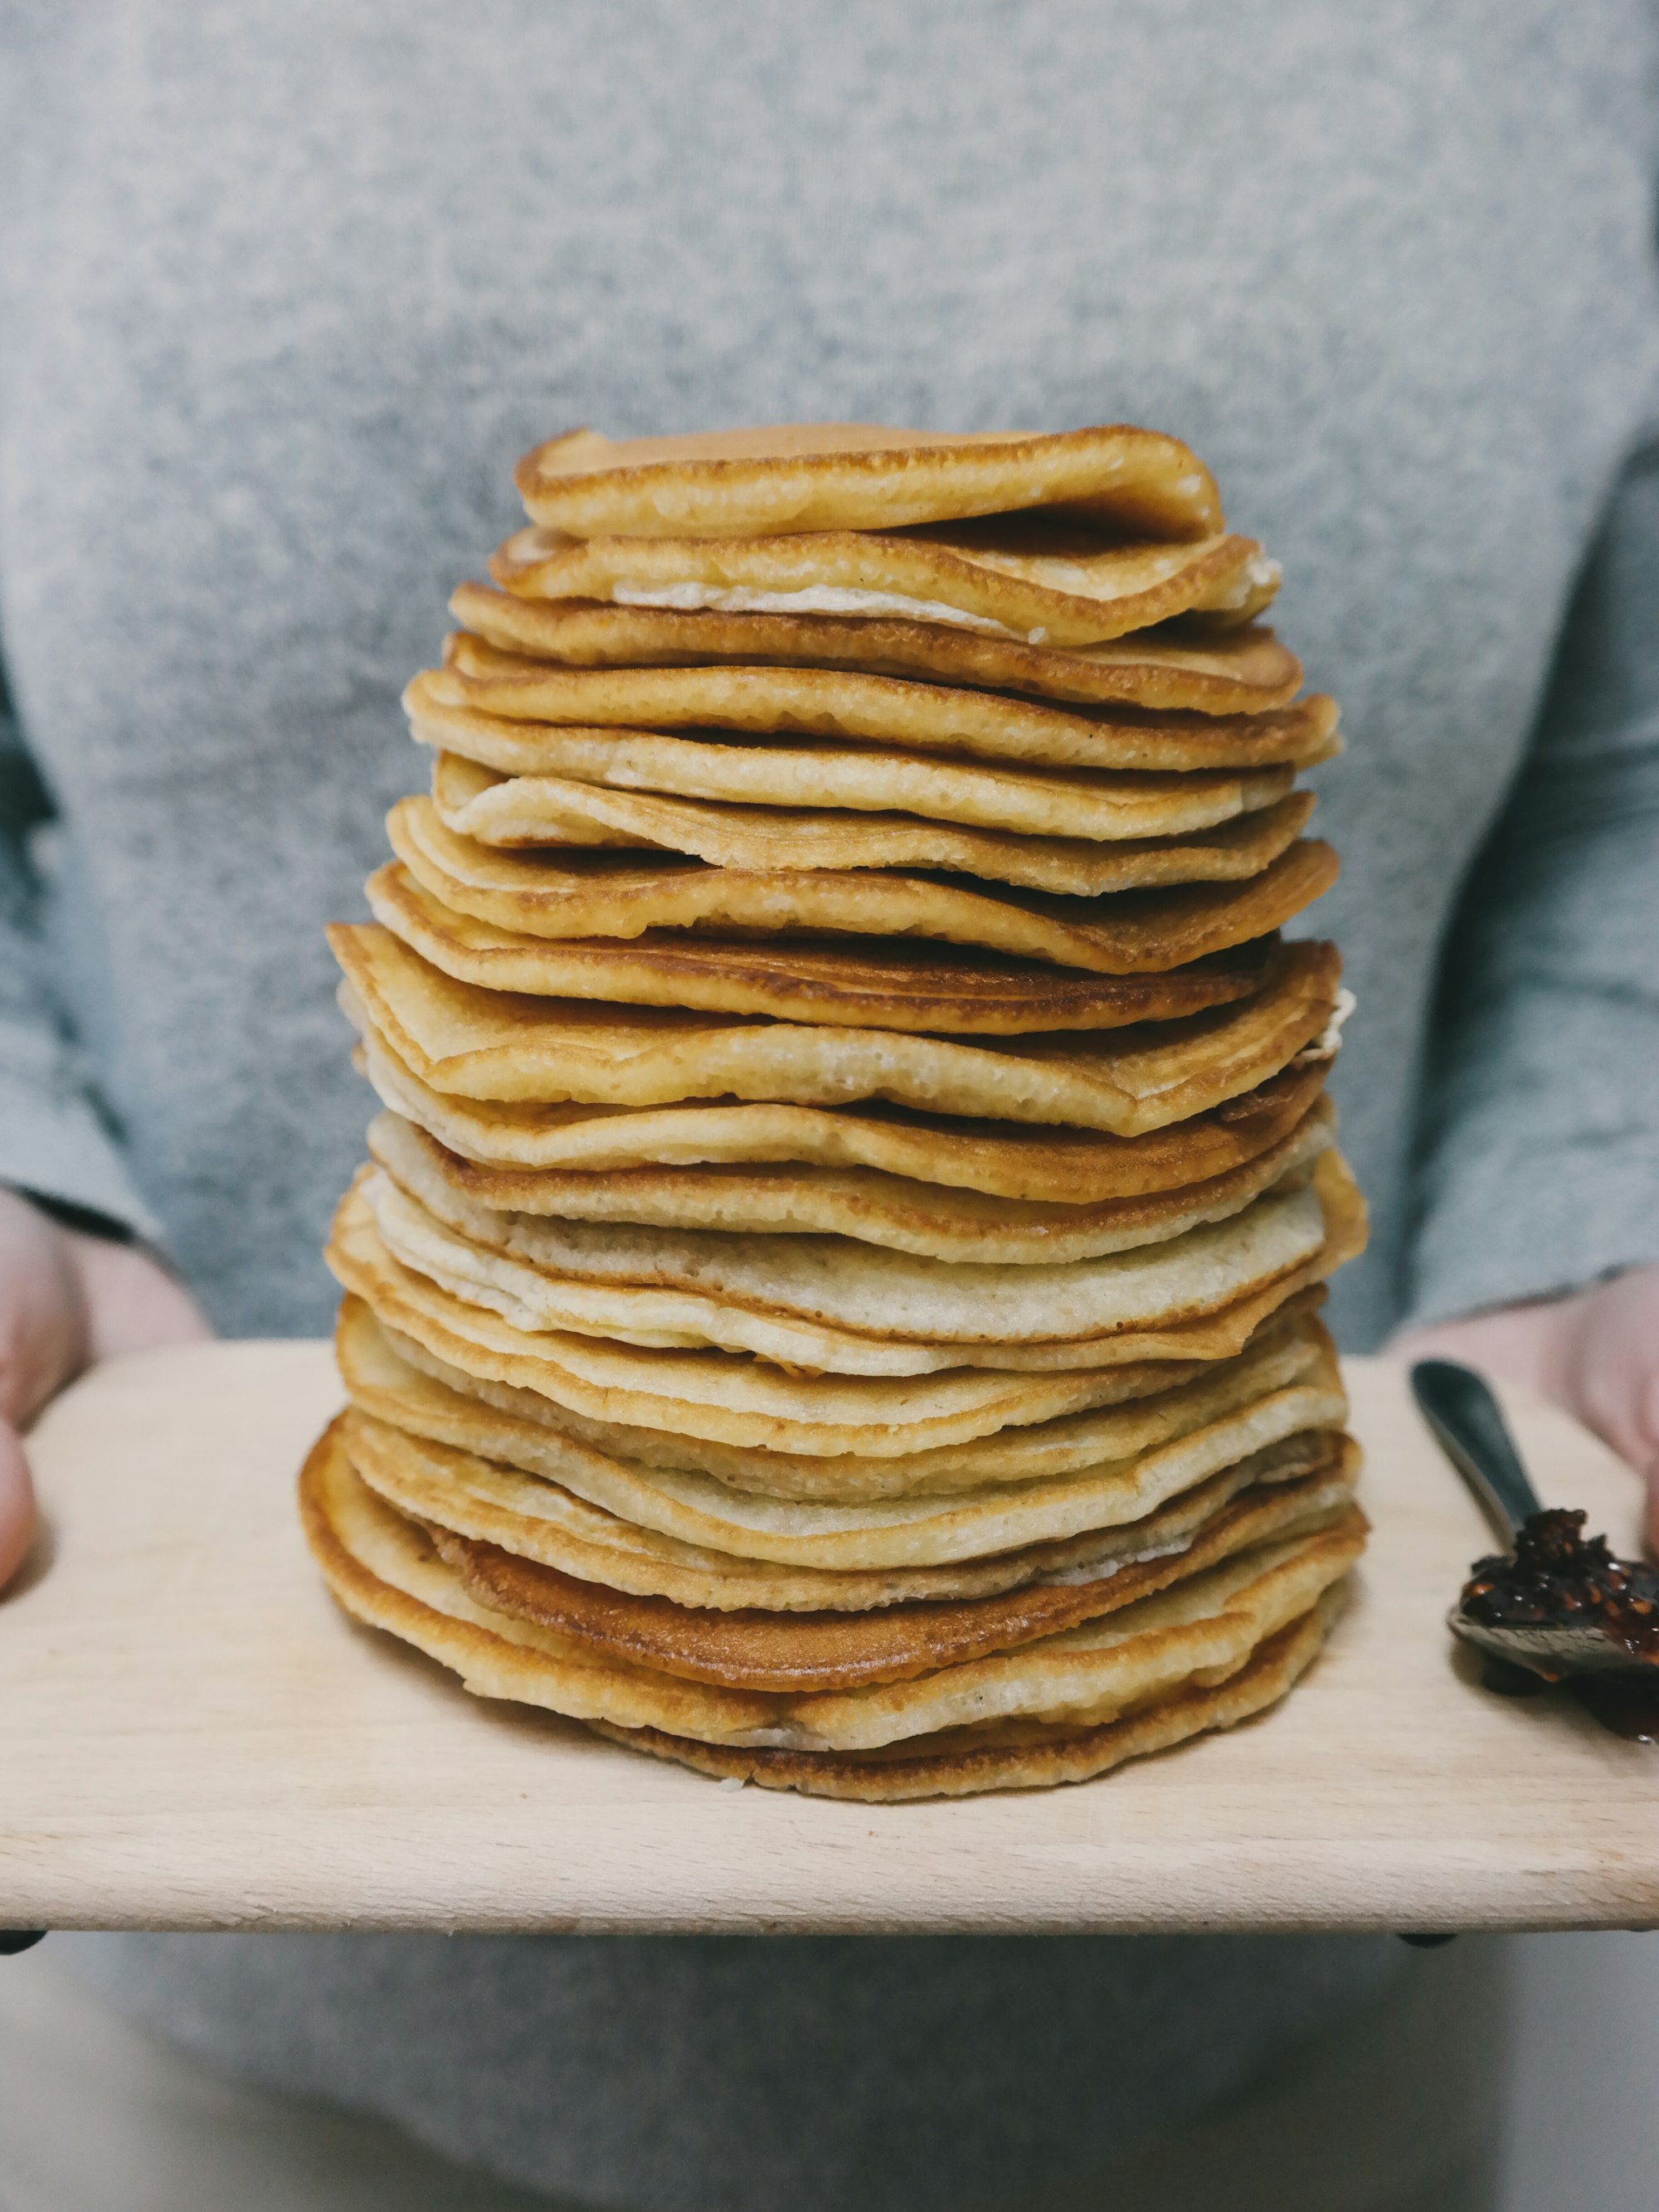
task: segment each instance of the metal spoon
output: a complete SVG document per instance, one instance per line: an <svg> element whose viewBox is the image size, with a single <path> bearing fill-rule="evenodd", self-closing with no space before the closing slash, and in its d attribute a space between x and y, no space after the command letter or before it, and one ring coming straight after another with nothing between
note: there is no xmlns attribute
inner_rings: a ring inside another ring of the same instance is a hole
<svg viewBox="0 0 1659 2212"><path fill-rule="evenodd" d="M1492 1393L1480 1375L1455 1363L1428 1359L1413 1365L1409 1381L1419 1410L1447 1455L1486 1511L1508 1548L1512 1548L1525 1521L1543 1509L1525 1471ZM1632 1669L1637 1662L1629 1649L1594 1622L1555 1626L1500 1626L1470 1620L1460 1606L1448 1618L1454 1632L1502 1661L1552 1678Z"/></svg>

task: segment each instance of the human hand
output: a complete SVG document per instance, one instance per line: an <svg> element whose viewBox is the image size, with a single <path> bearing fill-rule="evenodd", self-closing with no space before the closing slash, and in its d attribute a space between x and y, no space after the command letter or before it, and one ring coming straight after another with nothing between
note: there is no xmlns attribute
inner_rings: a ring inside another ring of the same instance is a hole
<svg viewBox="0 0 1659 2212"><path fill-rule="evenodd" d="M28 1547L34 1520L33 1497L19 1431L47 1400L94 1362L116 1353L208 1338L212 1333L193 1299L154 1259L135 1248L64 1229L28 1201L0 1188L0 1588L11 1577Z"/></svg>
<svg viewBox="0 0 1659 2212"><path fill-rule="evenodd" d="M1647 1526L1650 1546L1659 1552L1659 1267L1638 1267L1573 1296L1500 1310L1408 1333L1392 1342L1389 1351L1408 1359L1442 1356L1462 1361L1527 1387L1559 1404L1601 1437L1644 1477L1648 1487Z"/></svg>

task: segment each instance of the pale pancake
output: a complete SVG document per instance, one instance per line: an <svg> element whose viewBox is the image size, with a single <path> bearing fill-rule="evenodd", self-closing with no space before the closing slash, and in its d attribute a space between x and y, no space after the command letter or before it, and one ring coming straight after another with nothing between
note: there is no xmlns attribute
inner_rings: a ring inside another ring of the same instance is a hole
<svg viewBox="0 0 1659 2212"><path fill-rule="evenodd" d="M1034 508L1054 508L1097 528L1177 540L1201 538L1223 526L1214 480L1191 450L1174 437L1124 424L1055 433L939 434L862 423L787 424L615 441L586 428L539 444L520 462L514 478L532 521L580 537L740 536L834 529L887 529Z"/></svg>
<svg viewBox="0 0 1659 2212"><path fill-rule="evenodd" d="M377 1169L365 1175L359 1188L392 1255L464 1301L487 1308L528 1334L568 1332L648 1348L714 1347L819 1372L870 1376L926 1375L963 1365L1046 1371L1160 1354L1146 1338L1226 1310L1309 1265L1326 1241L1327 1218L1313 1182L1292 1177L1230 1218L1141 1249L1061 1266L982 1267L927 1260L842 1238L743 1237L555 1222L477 1207L432 1178L433 1211ZM1347 1173L1336 1153L1325 1154L1333 1184Z"/></svg>
<svg viewBox="0 0 1659 2212"><path fill-rule="evenodd" d="M1325 1353L1301 1376L1240 1406L1176 1394L1161 1443L1061 1475L890 1498L769 1498L680 1467L647 1467L536 1425L508 1430L461 1405L434 1405L428 1390L396 1393L397 1425L385 1429L380 1451L402 1451L403 1421L414 1419L413 1437L439 1426L450 1431L428 1441L443 1450L448 1481L520 1516L497 1538L512 1551L538 1556L532 1524L544 1510L557 1516L557 1500L544 1500L530 1478L551 1483L629 1524L733 1559L769 1559L780 1566L870 1573L877 1568L921 1568L998 1558L1141 1522L1167 1502L1250 1456L1308 1432L1338 1430L1348 1412L1335 1362ZM989 1585L994 1589L1071 1563L1044 1559L1019 1565ZM362 1409L377 1420L395 1401L373 1390ZM447 1506L426 1506L433 1520L462 1527Z"/></svg>
<svg viewBox="0 0 1659 2212"><path fill-rule="evenodd" d="M889 1457L953 1444L1116 1402L1190 1375L1190 1362L1227 1359L1240 1352L1289 1301L1364 1249L1364 1209L1351 1187L1337 1194L1326 1243L1307 1265L1212 1317L1105 1340L1111 1362L1069 1370L1014 1372L965 1365L919 1377L793 1373L776 1364L718 1352L653 1349L568 1332L527 1333L398 1261L386 1249L360 1191L342 1202L325 1258L343 1288L364 1300L386 1326L480 1382L517 1385L588 1419L786 1454Z"/></svg>
<svg viewBox="0 0 1659 2212"><path fill-rule="evenodd" d="M727 871L780 872L902 869L942 872L1068 897L1092 900L1115 893L1200 883L1241 882L1261 873L1290 848L1313 814L1313 794L1296 793L1206 832L1183 836L1102 842L957 826L904 815L765 808L615 792L591 784L547 778L506 779L458 755L443 754L434 763L431 804L447 832L489 848L628 848L685 854Z"/></svg>
<svg viewBox="0 0 1659 2212"><path fill-rule="evenodd" d="M951 622L1038 644L1084 647L1182 615L1227 627L1252 619L1271 602L1279 582L1279 567L1250 538L1220 532L1188 543L1114 543L1038 513L897 532L838 531L732 538L574 538L536 526L518 532L490 559L493 580L516 596L555 601L573 599L693 611L851 615Z"/></svg>
<svg viewBox="0 0 1659 2212"><path fill-rule="evenodd" d="M653 929L635 939L547 939L474 917L434 896L401 861L375 871L364 888L372 913L422 957L458 980L497 993L741 1015L761 1014L793 1024L981 1036L1012 1036L1176 1018L1259 990L1275 949L1273 938L1256 939L1163 972L1106 974L925 941L860 940L853 950L833 939L707 937L685 929ZM1276 902L1302 906L1328 882L1328 848L1309 840L1245 890L1262 912ZM824 877L797 878L805 886L823 886Z"/></svg>
<svg viewBox="0 0 1659 2212"><path fill-rule="evenodd" d="M838 744L815 737L760 736L734 729L687 735L515 720L468 707L462 679L443 669L417 675L403 695L415 738L451 759L463 757L515 781L544 779L702 801L858 812L889 812L1024 836L1096 842L1193 835L1284 799L1296 769L1338 749L1334 717L1308 710L1329 708L1329 701L1307 701L1276 720L1304 727L1306 738L1296 759L1285 764L1176 771L1015 767L965 757L890 750L874 744Z"/></svg>
<svg viewBox="0 0 1659 2212"><path fill-rule="evenodd" d="M353 1194L339 1209L325 1259L343 1288L366 1304L408 1356L429 1355L483 1387L511 1386L589 1420L802 1456L891 1456L989 1436L1011 1425L1036 1423L1154 1389L1193 1372L1194 1358L1126 1363L1125 1368L1030 1376L963 1368L921 1380L793 1375L762 1362L734 1361L722 1353L648 1352L570 1335L529 1336L482 1309L470 1305L396 1261L383 1244L367 1207ZM1265 1300L1258 1327L1274 1310Z"/></svg>
<svg viewBox="0 0 1659 2212"><path fill-rule="evenodd" d="M1211 1110L1267 1081L1322 1036L1333 1017L1340 969L1334 947L1316 943L1281 947L1269 957L1263 988L1240 1005L1179 1023L1158 1023L1092 1040L1048 1036L1011 1046L845 1028L751 1024L676 1011L563 1005L473 986L443 974L385 929L336 925L328 934L366 1018L398 1060L422 1080L451 1096L512 1103L635 1108L730 1098L828 1107L877 1097L924 1112L1078 1127L1133 1138ZM983 1132L969 1129L963 1145L981 1142Z"/></svg>
<svg viewBox="0 0 1659 2212"><path fill-rule="evenodd" d="M342 1305L335 1344L341 1373L354 1401L392 1425L555 1482L562 1480L561 1453L586 1447L643 1468L708 1474L723 1488L787 1500L838 1504L952 1493L1097 1471L1105 1462L1128 1461L1309 1376L1334 1353L1330 1339L1308 1303L1320 1293L1309 1291L1268 1321L1237 1357L1215 1362L1185 1361L1111 1370L1119 1395L1082 1413L1004 1429L966 1442L878 1457L854 1451L816 1456L718 1443L690 1434L590 1419L530 1390L472 1376L383 1324L361 1299L348 1294ZM521 1539L509 1547L541 1556Z"/></svg>
<svg viewBox="0 0 1659 2212"><path fill-rule="evenodd" d="M1352 1498L1358 1449L1335 1431L1308 1431L1255 1454L1180 1493L1139 1521L1013 1552L935 1565L830 1571L750 1559L679 1541L626 1522L561 1486L384 1422L356 1403L346 1424L353 1463L366 1483L399 1512L422 1523L453 1564L460 1563L445 1536L485 1543L611 1592L666 1600L712 1614L761 1611L772 1616L877 1613L896 1606L980 1603L1010 1591L1053 1591L1127 1576L1123 1594L1136 1595L1180 1577L1191 1550L1245 1493L1282 1528L1316 1502L1322 1511Z"/></svg>
<svg viewBox="0 0 1659 2212"><path fill-rule="evenodd" d="M477 1602L554 1631L598 1653L641 1663L681 1678L740 1689L787 1692L839 1690L900 1680L1012 1649L1117 1611L1260 1545L1316 1533L1341 1524L1353 1507L1352 1484L1316 1478L1252 1491L1222 1506L1181 1546L1172 1538L1164 1557L1129 1563L1061 1584L1034 1583L989 1597L912 1601L884 1609L807 1613L691 1607L665 1597L624 1593L437 1525L428 1528L439 1553ZM371 1486L354 1433L348 1433L353 1464Z"/></svg>
<svg viewBox="0 0 1659 2212"><path fill-rule="evenodd" d="M536 1475L477 1449L501 1437L509 1450L560 1467L542 1422L526 1437L514 1427L479 1427L474 1407L411 1368L360 1301L344 1301L336 1336L342 1372L352 1397L353 1460L365 1480L401 1512L434 1527L483 1540L608 1588L713 1610L865 1611L903 1603L984 1597L1041 1582L1057 1584L1094 1579L1131 1564L1150 1570L1181 1552L1243 1492L1352 1486L1358 1470L1358 1448L1329 1431L1307 1431L1252 1454L1166 1499L1137 1518L1016 1551L938 1565L829 1570L752 1559L661 1534L592 1503L552 1475ZM589 1488L617 1481L612 1455L599 1455ZM569 1437L564 1445L580 1467L586 1456Z"/></svg>
<svg viewBox="0 0 1659 2212"><path fill-rule="evenodd" d="M442 908L511 937L656 942L655 932L694 931L735 938L734 962L749 957L746 939L788 935L942 940L949 944L1097 975L1162 975L1267 935L1291 920L1336 879L1336 856L1322 841L1285 839L1276 857L1243 884L1205 883L1082 899L981 887L970 880L884 871L714 866L672 853L504 851L459 835L445 825L430 799L416 795L399 801L386 817L389 840L411 879Z"/></svg>
<svg viewBox="0 0 1659 2212"><path fill-rule="evenodd" d="M717 665L573 668L498 649L477 636L458 635L445 644L445 697L471 710L532 725L621 726L652 732L715 728L769 735L872 742L885 749L926 752L941 749L1006 763L1095 771L1250 769L1322 760L1333 750L1338 720L1334 702L1318 695L1272 712L1150 714L1127 707L1061 707L993 690L958 688L832 666Z"/></svg>
<svg viewBox="0 0 1659 2212"><path fill-rule="evenodd" d="M1008 1237L1021 1220L1034 1240L1090 1227L1092 1211L1206 1182L1247 1166L1313 1111L1324 1077L1323 1064L1294 1067L1214 1112L1135 1139L1085 1131L1056 1133L1051 1140L1012 1125L951 1123L892 1109L859 1114L788 1107L687 1108L648 1114L509 1105L458 1099L420 1081L374 1030L349 984L341 984L341 999L362 1035L353 1058L384 1103L463 1158L499 1172L538 1176L540 1189L564 1192L572 1218L631 1218L690 1225L746 1225L778 1209L776 1225L826 1226L814 1210L826 1205L888 1227L872 1239L909 1248L909 1236L937 1237L943 1257L964 1222ZM891 1167L839 1164L868 1158ZM1033 1188L1055 1195L1030 1199L1018 1194ZM623 1205L651 1209L628 1217Z"/></svg>
<svg viewBox="0 0 1659 2212"><path fill-rule="evenodd" d="M1338 1528L1259 1547L1111 1614L1011 1651L942 1668L914 1680L845 1691L762 1693L698 1683L591 1650L556 1632L477 1603L420 1528L395 1513L357 1477L334 1429L308 1458L300 1485L306 1535L332 1593L356 1617L393 1631L460 1671L468 1688L629 1726L664 1727L711 1741L796 1749L867 1749L951 1728L1014 1718L1095 1725L1164 1698L1194 1680L1218 1680L1239 1669L1260 1644L1306 1611L1351 1565L1364 1546L1364 1522L1357 1510ZM386 1587L410 1603L386 1605L379 1593Z"/></svg>
<svg viewBox="0 0 1659 2212"><path fill-rule="evenodd" d="M583 669L720 666L855 670L872 674L994 689L1084 704L1225 716L1254 714L1288 705L1302 686L1303 666L1270 629L1254 625L1218 634L1151 631L1078 650L1034 645L944 623L828 615L701 612L523 599L481 583L465 583L451 594L450 612L468 633L501 651Z"/></svg>
<svg viewBox="0 0 1659 2212"><path fill-rule="evenodd" d="M1336 1431L1305 1431L1243 1459L1181 1492L1139 1521L999 1553L930 1565L891 1565L836 1571L775 1564L682 1542L625 1522L563 1487L378 1421L354 1406L348 1425L354 1463L364 1480L398 1511L421 1522L458 1567L459 1543L489 1543L507 1554L593 1586L597 1602L619 1592L691 1608L706 1615L762 1613L773 1619L879 1614L896 1606L979 1605L1012 1591L1053 1593L1121 1578L1125 1600L1170 1584L1199 1565L1189 1554L1220 1523L1225 1536L1248 1526L1249 1542L1309 1525L1308 1512L1338 1519L1355 1494L1358 1449ZM1034 1594L1030 1610L1056 1626L1066 1601ZM1249 1522L1234 1518L1235 1500L1250 1505Z"/></svg>
<svg viewBox="0 0 1659 2212"><path fill-rule="evenodd" d="M407 1510L458 1532L493 1540L521 1556L557 1561L573 1536L607 1548L587 1577L650 1590L669 1565L703 1577L698 1604L854 1609L926 1595L984 1594L1159 1552L1170 1530L1152 1521L1173 1500L1192 1495L1229 1470L1244 1469L1238 1483L1288 1481L1329 1467L1329 1441L1346 1416L1336 1363L1325 1352L1297 1379L1241 1404L1170 1392L1161 1425L1144 1423L1146 1447L1042 1480L890 1498L790 1501L742 1492L684 1468L651 1468L539 1424L480 1417L475 1404L398 1366L387 1376L384 1339L363 1346L343 1327L339 1340L371 1480ZM733 1592L729 1576L756 1564L818 1577L802 1583L769 1575ZM1181 1542L1209 1511L1206 1505L1192 1524L1176 1523ZM1121 1532L1109 1546L1091 1540L1103 1530ZM594 1510L617 1523L593 1523Z"/></svg>
<svg viewBox="0 0 1659 2212"><path fill-rule="evenodd" d="M1224 1175L1170 1191L1084 1206L1054 1206L991 1198L868 1171L757 1165L747 1169L665 1169L576 1174L489 1167L465 1158L402 1115L382 1114L368 1131L371 1154L419 1194L424 1176L435 1176L459 1198L496 1211L666 1229L840 1236L933 1260L1020 1265L1088 1259L1154 1243L1237 1212L1287 1174L1307 1164L1334 1140L1334 1111L1322 1100L1279 1142Z"/></svg>
<svg viewBox="0 0 1659 2212"><path fill-rule="evenodd" d="M1308 1498L1352 1492L1358 1449L1332 1430L1307 1430L1253 1453L1176 1493L1135 1520L1088 1528L1083 1534L998 1553L930 1565L892 1565L836 1571L755 1559L668 1536L618 1516L563 1485L428 1432L446 1426L465 1437L465 1408L426 1404L416 1391L383 1383L349 1352L350 1326L343 1319L340 1340L353 1391L353 1458L364 1479L399 1510L432 1527L481 1540L606 1588L716 1611L809 1612L875 1610L899 1604L977 1599L1039 1583L1067 1587L1133 1567L1149 1575L1184 1553L1242 1492ZM386 1407L404 1413L412 1402L420 1426L413 1430L384 1416ZM602 1468L587 1486L603 1491L618 1485Z"/></svg>
<svg viewBox="0 0 1659 2212"><path fill-rule="evenodd" d="M702 611L524 599L481 583L465 583L452 594L449 611L467 632L500 650L575 667L605 669L722 665L852 669L877 675L977 686L1074 702L1216 715L1249 714L1288 705L1302 686L1303 665L1269 629L1255 625L1220 633L1152 630L1077 650L1027 643L946 623L830 615Z"/></svg>
<svg viewBox="0 0 1659 2212"><path fill-rule="evenodd" d="M1194 1685L1116 1722L1085 1729L1002 1723L923 1741L940 1747L856 1756L750 1749L707 1743L653 1728L629 1728L597 1717L585 1723L591 1730L629 1749L647 1753L723 1780L850 1802L902 1802L1018 1789L1049 1788L1095 1779L1137 1758L1164 1753L1204 1733L1224 1731L1261 1715L1284 1698L1316 1659L1330 1627L1340 1615L1346 1585L1339 1582L1306 1613L1261 1644L1243 1667L1215 1686Z"/></svg>

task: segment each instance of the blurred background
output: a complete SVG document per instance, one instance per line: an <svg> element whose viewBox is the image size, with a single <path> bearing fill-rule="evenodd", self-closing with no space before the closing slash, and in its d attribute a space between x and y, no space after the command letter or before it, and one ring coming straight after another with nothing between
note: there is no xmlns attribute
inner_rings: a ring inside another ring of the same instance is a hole
<svg viewBox="0 0 1659 2212"><path fill-rule="evenodd" d="M1513 2107L1504 2212L1564 2212L1564 2208L1599 2207L1601 2212L1646 2212L1659 2203L1659 1934L1613 1934L1528 1936L1513 1942L1520 1990L1512 2086Z"/></svg>

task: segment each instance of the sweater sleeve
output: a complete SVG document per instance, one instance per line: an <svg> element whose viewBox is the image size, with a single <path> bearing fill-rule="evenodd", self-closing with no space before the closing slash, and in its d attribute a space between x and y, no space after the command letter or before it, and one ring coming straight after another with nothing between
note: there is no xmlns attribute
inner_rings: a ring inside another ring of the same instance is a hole
<svg viewBox="0 0 1659 2212"><path fill-rule="evenodd" d="M1423 1322L1571 1290L1659 1255L1659 428L1653 428L1623 471L1570 611L1534 741L1505 809L1470 879L1448 942L1426 1070L1416 1170L1408 1313Z"/></svg>
<svg viewBox="0 0 1659 2212"><path fill-rule="evenodd" d="M50 950L43 931L41 884L31 858L30 838L52 821L52 805L0 684L0 1182L55 1206L96 1216L149 1242L161 1243L160 1231L130 1178L115 1133L53 987Z"/></svg>

